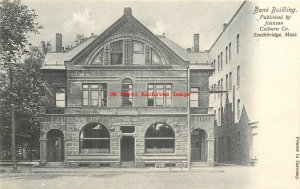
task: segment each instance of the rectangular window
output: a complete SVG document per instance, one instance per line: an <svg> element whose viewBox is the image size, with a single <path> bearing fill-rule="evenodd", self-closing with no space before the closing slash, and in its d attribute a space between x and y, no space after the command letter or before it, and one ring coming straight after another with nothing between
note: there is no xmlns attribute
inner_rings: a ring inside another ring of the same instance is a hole
<svg viewBox="0 0 300 189"><path fill-rule="evenodd" d="M231 43L229 43L229 62L231 59Z"/></svg>
<svg viewBox="0 0 300 189"><path fill-rule="evenodd" d="M122 83L122 106L132 106L133 104L133 85L131 80L129 79L124 79Z"/></svg>
<svg viewBox="0 0 300 189"><path fill-rule="evenodd" d="M238 33L236 37L237 49L237 55L239 52L239 44L240 46L239 41L239 35Z"/></svg>
<svg viewBox="0 0 300 189"><path fill-rule="evenodd" d="M240 66L237 66L237 87L240 87Z"/></svg>
<svg viewBox="0 0 300 189"><path fill-rule="evenodd" d="M229 92L232 88L232 73L230 71L229 76Z"/></svg>
<svg viewBox="0 0 300 189"><path fill-rule="evenodd" d="M226 81L224 82L226 82L225 86L225 90L228 91L228 73L226 76Z"/></svg>
<svg viewBox="0 0 300 189"><path fill-rule="evenodd" d="M172 106L172 85L170 84L148 84L148 106L154 106L159 107Z"/></svg>
<svg viewBox="0 0 300 189"><path fill-rule="evenodd" d="M121 65L123 62L123 41L116 41L118 42L111 43L111 64L114 65Z"/></svg>
<svg viewBox="0 0 300 189"><path fill-rule="evenodd" d="M240 117L240 99L238 99L237 102L237 118L239 121Z"/></svg>
<svg viewBox="0 0 300 189"><path fill-rule="evenodd" d="M199 88L191 88L190 91L190 107L199 107Z"/></svg>
<svg viewBox="0 0 300 189"><path fill-rule="evenodd" d="M88 106L101 107L105 107L107 104L107 85L105 84L83 84L82 87L83 92L82 95L82 102L83 106Z"/></svg>
<svg viewBox="0 0 300 189"><path fill-rule="evenodd" d="M220 55L218 55L218 72L220 69Z"/></svg>
<svg viewBox="0 0 300 189"><path fill-rule="evenodd" d="M221 58L220 63L220 69L223 69L223 52L221 52L221 55L220 60Z"/></svg>
<svg viewBox="0 0 300 189"><path fill-rule="evenodd" d="M221 91L223 91L223 79L222 77L220 87Z"/></svg>
<svg viewBox="0 0 300 189"><path fill-rule="evenodd" d="M144 65L145 63L144 45L142 43L134 42L133 43L133 64L138 65Z"/></svg>
<svg viewBox="0 0 300 189"><path fill-rule="evenodd" d="M226 52L225 57L226 55L225 59L226 57L226 65L228 62L228 46L226 46Z"/></svg>
<svg viewBox="0 0 300 189"><path fill-rule="evenodd" d="M216 86L216 84L214 84L214 90L217 91ZM214 101L216 98L216 94L214 92L213 97L214 95Z"/></svg>
<svg viewBox="0 0 300 189"><path fill-rule="evenodd" d="M218 89L216 90L220 91L220 79L218 82ZM220 93L218 93L218 98L220 95Z"/></svg>
<svg viewBox="0 0 300 189"><path fill-rule="evenodd" d="M56 88L55 91L55 106L58 107L65 107L66 105L66 89L64 88Z"/></svg>

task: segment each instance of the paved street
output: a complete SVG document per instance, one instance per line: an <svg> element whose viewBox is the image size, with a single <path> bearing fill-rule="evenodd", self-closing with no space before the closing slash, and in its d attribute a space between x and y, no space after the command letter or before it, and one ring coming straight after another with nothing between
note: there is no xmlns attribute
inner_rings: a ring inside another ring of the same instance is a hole
<svg viewBox="0 0 300 189"><path fill-rule="evenodd" d="M43 168L41 173L36 169L37 172L33 173L11 174L1 174L1 188L6 189L38 189L42 188L49 189L60 189L64 188L81 189L107 188L124 189L130 188L145 189L164 188L175 189L206 188L211 189L218 188L241 189L254 188L252 177L255 171L253 167L240 167L226 167L204 168L190 171L184 170L182 173L178 168L177 172L169 172L168 169L162 169L158 171L139 169L126 170L118 169L111 169L108 171L104 171L100 169L73 169L74 171L69 172L68 169L60 169L56 173L52 169L49 173Z"/></svg>

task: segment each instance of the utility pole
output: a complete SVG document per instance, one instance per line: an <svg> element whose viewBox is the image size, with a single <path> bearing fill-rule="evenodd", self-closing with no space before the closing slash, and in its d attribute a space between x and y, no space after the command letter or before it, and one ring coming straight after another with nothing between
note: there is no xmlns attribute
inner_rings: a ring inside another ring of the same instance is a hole
<svg viewBox="0 0 300 189"><path fill-rule="evenodd" d="M11 118L11 148L12 160L13 172L17 172L16 152L15 137L15 116L14 105L12 92L13 88L13 74L12 70L11 65L9 65L8 75L9 77L9 82L10 98L10 102L11 110L10 108ZM10 63L8 64L13 64L14 63Z"/></svg>

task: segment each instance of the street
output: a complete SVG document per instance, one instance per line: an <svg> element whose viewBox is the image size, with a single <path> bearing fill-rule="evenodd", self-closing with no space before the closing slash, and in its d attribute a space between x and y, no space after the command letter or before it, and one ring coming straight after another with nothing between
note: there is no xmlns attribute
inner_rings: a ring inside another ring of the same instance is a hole
<svg viewBox="0 0 300 189"><path fill-rule="evenodd" d="M226 188L235 189L254 188L253 183L252 176L254 172L254 167L223 167L221 168L205 168L197 170L179 172L159 171L153 171L137 170L129 171L125 170L107 171L97 171L97 169L92 169L92 172L87 169L74 169L75 171L69 173L65 172L59 172L55 173L54 170L49 173L37 173L3 175L1 177L1 188L10 189L38 189L42 188L51 189L60 189L65 188L80 189L87 188L85 189L104 188L124 189L131 188L142 189L165 188L175 189L188 188L210 188L214 189L217 188Z"/></svg>

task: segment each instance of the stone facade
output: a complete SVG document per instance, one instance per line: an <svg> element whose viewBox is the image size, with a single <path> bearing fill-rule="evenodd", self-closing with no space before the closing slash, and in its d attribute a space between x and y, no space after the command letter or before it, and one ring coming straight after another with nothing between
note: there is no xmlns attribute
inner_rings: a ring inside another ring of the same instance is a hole
<svg viewBox="0 0 300 189"><path fill-rule="evenodd" d="M206 62L200 63L207 54L197 52L200 61L196 65L181 54L175 53L172 46L168 46L165 37L154 35L138 21L133 16L127 7L123 16L100 36L93 36L85 42L69 52L57 53L49 53L46 58L46 62L42 69L45 75L47 87L45 111L41 113L41 158L40 162L43 166L49 162L52 153L57 154L55 161L64 161L67 167L89 166L94 167L109 166L113 167L128 166L143 167L147 166L162 167L169 166L188 167L192 159L202 161L210 166L214 166L214 116L209 105L209 88L208 79L213 70ZM149 86L161 85L163 89L156 87L155 90L167 90L171 86L170 98L164 97L160 98L156 97L152 102L146 97L139 94L152 90ZM92 130L98 126L105 128L108 132L105 137L99 138L91 136L85 137L83 130L94 123ZM131 82L131 92L138 94L132 97L130 106L124 105L124 100L129 100L120 95L124 87L124 80ZM99 149L83 149L84 141L95 144L91 140L97 140ZM162 132L146 138L148 129L157 126L152 132ZM93 90L97 92L96 102L97 106L91 106L93 98L91 94ZM105 92L93 89L92 85L100 86L106 86ZM191 133L196 130L204 131L205 135L194 135L192 140ZM137 59L139 65L135 65L135 52L143 55L142 59ZM114 47L115 43L120 43L121 50L114 54ZM192 158L191 148L198 154L199 158ZM161 125L168 131L169 135L160 130ZM100 141L107 141L108 147L100 147L105 143ZM190 93L191 88L197 89L197 93ZM129 128L133 131L122 131L122 128ZM197 142L200 137L203 144L199 145ZM172 95L176 92L187 96L177 95ZM88 95L84 97L84 89ZM188 53L183 48L182 53ZM133 157L127 155L133 152ZM190 107L192 99L194 104ZM149 141L147 147L145 140ZM135 43L141 45L135 47ZM50 136L52 130L54 134Z"/></svg>

